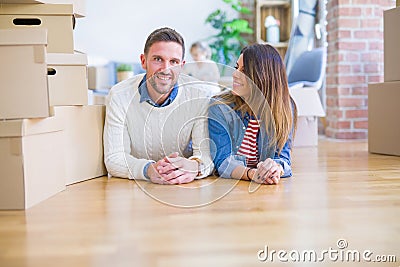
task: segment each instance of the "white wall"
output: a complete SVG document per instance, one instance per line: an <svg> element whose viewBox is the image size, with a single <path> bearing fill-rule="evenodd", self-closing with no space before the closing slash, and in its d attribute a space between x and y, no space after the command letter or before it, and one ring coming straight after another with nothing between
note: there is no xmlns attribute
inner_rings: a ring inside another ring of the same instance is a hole
<svg viewBox="0 0 400 267"><path fill-rule="evenodd" d="M234 15L229 6L221 0L131 0L118 0L114 1L106 0L86 0L87 17L77 19L76 26L74 33L75 49L87 53L90 61L94 58L101 57L108 60L123 61L139 61L139 56L143 51L144 44L147 37L151 32L157 28L167 26L173 28L184 36L186 51L185 57L187 61L191 60L189 49L191 43L209 36L214 33L213 29L210 25L205 25L204 21L211 12L219 8L226 9L232 17Z"/></svg>

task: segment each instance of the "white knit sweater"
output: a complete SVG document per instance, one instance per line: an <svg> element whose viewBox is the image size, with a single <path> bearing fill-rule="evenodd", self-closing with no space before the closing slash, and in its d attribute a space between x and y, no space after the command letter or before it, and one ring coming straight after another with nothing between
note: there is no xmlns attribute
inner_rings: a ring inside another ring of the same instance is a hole
<svg viewBox="0 0 400 267"><path fill-rule="evenodd" d="M181 75L178 82L179 86L177 96L172 103L164 107L154 107L146 102L139 103L140 95L138 91L138 86L144 75L138 75L112 87L106 102L106 117L104 131L104 150L105 164L110 175L118 177L134 179L146 179L143 173L143 169L148 162L157 161L176 151L185 157L184 152L191 138L193 143L193 156L201 159L204 165L200 178L208 176L214 167L210 155L207 119L207 109L209 98L207 91L200 89L202 86L186 76Z"/></svg>

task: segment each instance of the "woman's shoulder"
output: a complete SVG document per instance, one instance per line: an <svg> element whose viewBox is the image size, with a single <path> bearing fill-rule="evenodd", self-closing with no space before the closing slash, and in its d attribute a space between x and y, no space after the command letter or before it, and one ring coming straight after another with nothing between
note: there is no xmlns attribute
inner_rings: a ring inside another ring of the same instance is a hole
<svg viewBox="0 0 400 267"><path fill-rule="evenodd" d="M230 118L232 119L241 117L240 112L234 109L234 104L229 101L227 101L224 97L220 95L216 95L211 98L209 106L209 112L211 115L215 115L220 114L217 116L222 116L226 118Z"/></svg>
<svg viewBox="0 0 400 267"><path fill-rule="evenodd" d="M229 103L226 98L226 93L222 93L224 94L219 94L215 95L210 98L210 107L213 106L219 106L217 107L222 108L224 107L228 109L229 108L233 108L233 103Z"/></svg>

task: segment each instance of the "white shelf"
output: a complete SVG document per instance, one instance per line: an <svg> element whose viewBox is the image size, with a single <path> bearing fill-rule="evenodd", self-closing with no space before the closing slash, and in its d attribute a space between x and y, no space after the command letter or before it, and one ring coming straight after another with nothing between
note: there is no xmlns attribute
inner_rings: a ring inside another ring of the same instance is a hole
<svg viewBox="0 0 400 267"><path fill-rule="evenodd" d="M261 39L260 40L259 38L258 43L265 44L269 44L274 47L279 48L287 48L288 46L288 42L271 43L270 43Z"/></svg>
<svg viewBox="0 0 400 267"><path fill-rule="evenodd" d="M290 6L290 1L288 0L260 0L256 2L259 7L279 6L284 7Z"/></svg>

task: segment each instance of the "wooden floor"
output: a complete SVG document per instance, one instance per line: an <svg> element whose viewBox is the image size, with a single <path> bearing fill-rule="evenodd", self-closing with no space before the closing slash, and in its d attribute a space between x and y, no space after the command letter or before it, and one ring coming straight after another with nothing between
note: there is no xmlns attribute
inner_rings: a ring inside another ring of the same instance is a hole
<svg viewBox="0 0 400 267"><path fill-rule="evenodd" d="M368 154L366 142L344 142L321 140L318 148L295 148L293 157L294 177L286 179L276 186L249 187L250 183L224 179L205 179L186 186L164 186L106 177L95 179L70 186L63 192L25 211L0 211L0 267L23 266L113 266L292 266L400 266L400 157ZM335 255L331 261L327 253L322 263L301 262L295 264L288 255L295 258L295 251L302 253L306 250L312 250L319 255L329 249L344 252L351 250L362 252L369 249L373 254L366 255L373 259L378 255L396 256L397 263L360 263L341 261L335 263ZM288 263L284 264L274 254L274 260L261 261L266 245L269 250L285 250Z"/></svg>

